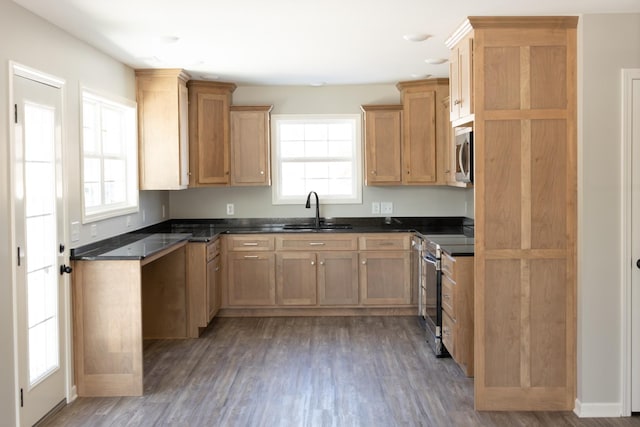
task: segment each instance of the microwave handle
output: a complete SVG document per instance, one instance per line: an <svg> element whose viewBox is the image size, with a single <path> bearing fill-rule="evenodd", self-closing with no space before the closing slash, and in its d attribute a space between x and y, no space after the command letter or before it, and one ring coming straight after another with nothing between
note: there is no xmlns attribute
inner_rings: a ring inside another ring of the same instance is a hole
<svg viewBox="0 0 640 427"><path fill-rule="evenodd" d="M458 159L459 169L464 175L468 174L465 166L462 161L463 157L463 151L467 149L468 149L469 145L465 142L466 143L462 143L460 148L458 151Z"/></svg>

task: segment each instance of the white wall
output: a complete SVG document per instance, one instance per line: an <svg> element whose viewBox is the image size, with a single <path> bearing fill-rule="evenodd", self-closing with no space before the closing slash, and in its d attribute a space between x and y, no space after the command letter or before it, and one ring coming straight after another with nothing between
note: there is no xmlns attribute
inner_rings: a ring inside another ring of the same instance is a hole
<svg viewBox="0 0 640 427"><path fill-rule="evenodd" d="M364 85L319 87L299 86L240 86L233 94L233 104L238 105L273 105L272 114L320 114L333 113L340 114L361 113L360 104L400 104L400 95L394 84L382 85ZM314 211L305 209L303 199L296 205L272 205L271 187L228 188L205 188L174 191L170 194L172 218L226 218L226 203L234 203L236 218L281 217L300 217L313 216ZM469 195L473 200L473 190L441 187L364 187L363 191L363 203L359 205L326 205L320 200L322 217L350 217L371 216L371 202L393 202L393 216L468 216Z"/></svg>
<svg viewBox="0 0 640 427"><path fill-rule="evenodd" d="M68 200L67 207L69 224L73 221L81 221L80 200L81 189L79 173L80 152L79 131L79 84L135 101L135 81L132 69L110 58L39 18L8 0L0 0L0 38L2 45L0 52L0 152L0 273L2 279L0 283L0 412L2 418L0 424L9 426L15 424L15 397L18 388L14 379L14 356L12 268L12 258L14 251L10 241L11 237L10 223L11 215L9 187L9 80L9 60L13 61L66 80L64 96L64 139L63 143L65 175ZM146 224L142 224L140 215L131 215L131 227L126 227L124 218L98 222L98 235L94 238L90 237L88 227L82 227L80 241L72 243L72 247L128 231L160 220L161 203L168 204L168 195L165 191L140 194L141 207L146 210Z"/></svg>
<svg viewBox="0 0 640 427"><path fill-rule="evenodd" d="M586 15L581 18L581 57L580 68L581 110L579 137L579 167L578 348L578 381L577 398L584 414L619 415L621 402L621 356L622 342L621 331L622 288L620 266L621 242L621 68L640 68L640 14Z"/></svg>

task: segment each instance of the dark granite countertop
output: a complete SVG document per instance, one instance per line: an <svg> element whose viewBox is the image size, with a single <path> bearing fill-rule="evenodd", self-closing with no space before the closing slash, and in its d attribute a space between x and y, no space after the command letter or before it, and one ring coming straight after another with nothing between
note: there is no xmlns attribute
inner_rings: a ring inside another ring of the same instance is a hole
<svg viewBox="0 0 640 427"><path fill-rule="evenodd" d="M322 218L321 228L315 229L312 218L270 218L236 219L174 219L139 230L77 248L71 250L71 259L84 260L141 259L180 241L201 242L205 243L213 240L220 234L275 233L328 233L416 232L422 235L447 234L463 234L473 236L473 219L462 217L363 217L349 218Z"/></svg>

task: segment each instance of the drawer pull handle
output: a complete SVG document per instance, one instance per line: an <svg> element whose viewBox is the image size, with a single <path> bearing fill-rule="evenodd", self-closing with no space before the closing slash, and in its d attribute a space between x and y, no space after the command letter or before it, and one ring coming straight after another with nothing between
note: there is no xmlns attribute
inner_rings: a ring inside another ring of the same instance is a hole
<svg viewBox="0 0 640 427"><path fill-rule="evenodd" d="M382 246L390 246L394 245L394 242L388 241L383 241L385 242L380 242L379 245Z"/></svg>
<svg viewBox="0 0 640 427"><path fill-rule="evenodd" d="M323 242L311 242L310 241L309 246L322 246L326 244Z"/></svg>
<svg viewBox="0 0 640 427"><path fill-rule="evenodd" d="M247 242L243 243L243 246L258 246L258 243L256 242Z"/></svg>
<svg viewBox="0 0 640 427"><path fill-rule="evenodd" d="M257 255L245 255L244 258L247 259L256 259L260 257Z"/></svg>

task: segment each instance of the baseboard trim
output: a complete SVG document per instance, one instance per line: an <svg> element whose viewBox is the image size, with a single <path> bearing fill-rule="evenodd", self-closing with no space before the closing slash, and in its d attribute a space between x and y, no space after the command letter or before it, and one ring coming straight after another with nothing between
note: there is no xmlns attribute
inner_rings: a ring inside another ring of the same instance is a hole
<svg viewBox="0 0 640 427"><path fill-rule="evenodd" d="M577 398L575 402L574 413L581 418L613 418L622 416L622 405L619 403L583 403Z"/></svg>

